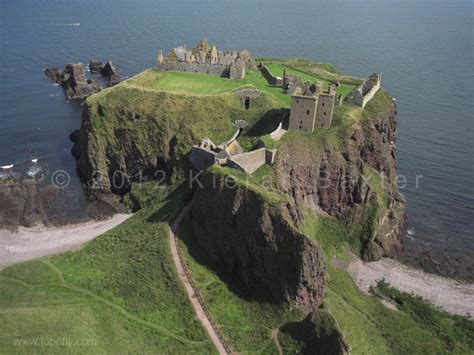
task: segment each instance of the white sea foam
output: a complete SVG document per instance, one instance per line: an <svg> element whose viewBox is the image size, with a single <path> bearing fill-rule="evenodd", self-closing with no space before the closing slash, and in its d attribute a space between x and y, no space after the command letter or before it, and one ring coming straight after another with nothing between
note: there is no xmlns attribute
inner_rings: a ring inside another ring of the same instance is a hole
<svg viewBox="0 0 474 355"><path fill-rule="evenodd" d="M31 177L34 177L39 173L41 172L41 168L40 168L36 166L32 166L34 167L30 167L26 172L26 176L27 175Z"/></svg>
<svg viewBox="0 0 474 355"><path fill-rule="evenodd" d="M10 169L14 167L14 164L10 165L1 166L2 169Z"/></svg>
<svg viewBox="0 0 474 355"><path fill-rule="evenodd" d="M39 161L37 160L39 159L35 158L31 160L33 163L37 163Z"/></svg>

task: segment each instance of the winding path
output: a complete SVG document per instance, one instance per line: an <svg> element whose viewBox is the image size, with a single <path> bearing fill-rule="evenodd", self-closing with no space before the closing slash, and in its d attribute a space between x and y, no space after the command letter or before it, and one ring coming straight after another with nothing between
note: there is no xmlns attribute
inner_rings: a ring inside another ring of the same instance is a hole
<svg viewBox="0 0 474 355"><path fill-rule="evenodd" d="M178 230L179 224L191 207L189 203L180 213L169 230L169 242L173 259L180 279L185 289L189 299L195 311L197 317L203 326L219 353L219 354L224 355L231 353L229 346L225 342L223 338L206 309L204 304L184 262L179 246L179 242L176 234Z"/></svg>

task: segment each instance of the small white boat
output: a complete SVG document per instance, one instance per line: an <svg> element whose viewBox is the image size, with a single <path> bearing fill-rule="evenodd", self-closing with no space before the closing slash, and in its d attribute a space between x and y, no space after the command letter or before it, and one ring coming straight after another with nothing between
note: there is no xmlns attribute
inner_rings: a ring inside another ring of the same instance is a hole
<svg viewBox="0 0 474 355"><path fill-rule="evenodd" d="M14 165L4 165L6 166L1 166L2 169L10 169L14 167Z"/></svg>
<svg viewBox="0 0 474 355"><path fill-rule="evenodd" d="M35 158L35 159L30 160L34 163L37 163L38 161L39 160Z"/></svg>

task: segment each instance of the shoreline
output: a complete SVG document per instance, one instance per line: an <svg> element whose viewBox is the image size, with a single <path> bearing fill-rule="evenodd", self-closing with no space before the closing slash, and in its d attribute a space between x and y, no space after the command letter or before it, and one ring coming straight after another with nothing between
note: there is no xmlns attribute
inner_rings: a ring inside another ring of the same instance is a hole
<svg viewBox="0 0 474 355"><path fill-rule="evenodd" d="M132 214L115 214L112 217L102 221L89 221L81 223L64 225L59 227L52 227L40 226L28 228L24 227L19 227L15 232L7 229L0 229L0 270L15 264L35 259L65 252L77 250L87 242L97 237L122 223L132 216Z"/></svg>
<svg viewBox="0 0 474 355"><path fill-rule="evenodd" d="M379 280L383 279L396 289L400 291L419 296L429 302L436 307L440 308L452 314L474 317L474 284L468 281L461 282L455 279L429 273L391 258L383 258L377 261L365 262L360 259L355 255L350 253L348 262L337 259L333 259L333 265L348 272L360 290L366 294L370 294L370 288L376 285Z"/></svg>

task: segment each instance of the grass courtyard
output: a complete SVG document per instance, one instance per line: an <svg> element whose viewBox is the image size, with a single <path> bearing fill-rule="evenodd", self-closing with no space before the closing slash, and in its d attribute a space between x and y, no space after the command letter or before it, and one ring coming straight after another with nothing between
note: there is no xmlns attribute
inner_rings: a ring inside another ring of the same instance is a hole
<svg viewBox="0 0 474 355"><path fill-rule="evenodd" d="M258 69L247 70L246 77L242 80L234 80L206 74L186 72L161 72L155 69L150 69L126 81L124 84L143 88L174 93L180 93L194 95L213 95L237 90L243 88L255 88L273 95L278 101L282 107L290 107L291 103L291 97L285 94L284 90L280 87L270 85ZM325 70L320 68L316 75L309 72L318 64L307 62L307 70L299 68L294 68L290 66L291 62L271 62L265 62L270 68L274 75L282 76L284 69L299 76L305 81L315 82L318 81L323 83L326 90L331 80L341 79L341 86L336 90L345 96L354 89L356 82L350 80L344 81L346 77Z"/></svg>

